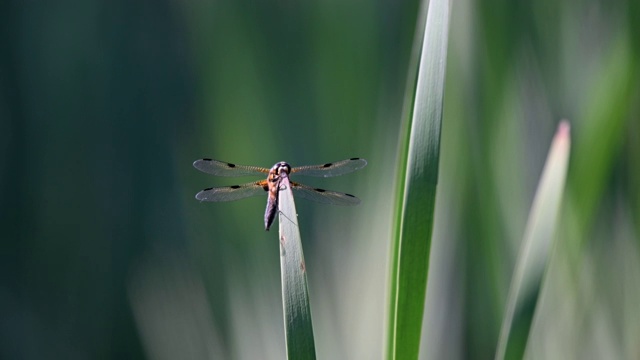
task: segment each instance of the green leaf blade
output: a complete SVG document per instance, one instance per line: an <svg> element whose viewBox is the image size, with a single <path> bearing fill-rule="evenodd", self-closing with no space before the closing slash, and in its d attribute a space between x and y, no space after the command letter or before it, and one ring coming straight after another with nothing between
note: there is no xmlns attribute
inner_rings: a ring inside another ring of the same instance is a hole
<svg viewBox="0 0 640 360"><path fill-rule="evenodd" d="M450 2L446 0L432 0L429 4L427 16L419 16L419 24L416 33L419 43L414 43L414 47L422 51L414 51L414 56L419 56L417 78L410 68L408 87L412 101L407 103L410 115L403 117L408 124L402 126L409 131L403 131L399 171L396 210L392 251L389 297L389 314L387 342L387 359L414 359L418 357L428 275L429 257L433 224L440 146L440 133L442 117L446 56L447 52ZM426 8L426 2L422 4L423 13Z"/></svg>
<svg viewBox="0 0 640 360"><path fill-rule="evenodd" d="M560 205L563 194L568 166L570 147L570 127L567 121L562 121L559 126L550 149L529 215L521 248L516 264L508 297L496 355L496 360L507 358L522 358L524 353L533 317L542 285L544 272L549 258Z"/></svg>
<svg viewBox="0 0 640 360"><path fill-rule="evenodd" d="M294 200L288 178L284 177L281 182L281 188L278 195L279 215L279 229L282 289L283 309L287 355L287 359L316 359L315 346L305 265Z"/></svg>

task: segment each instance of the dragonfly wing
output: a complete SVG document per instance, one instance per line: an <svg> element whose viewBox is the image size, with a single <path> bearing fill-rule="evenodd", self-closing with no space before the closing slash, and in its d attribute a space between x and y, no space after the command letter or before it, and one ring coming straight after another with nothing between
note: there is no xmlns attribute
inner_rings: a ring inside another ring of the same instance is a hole
<svg viewBox="0 0 640 360"><path fill-rule="evenodd" d="M264 194L266 189L267 184L266 180L238 185L210 188L203 190L196 194L196 199L203 201L221 202L228 201L232 201L241 199L262 194Z"/></svg>
<svg viewBox="0 0 640 360"><path fill-rule="evenodd" d="M321 203L344 206L351 206L360 204L360 199L352 195L344 193L337 192L311 187L297 183L292 182L292 188L294 191L294 195L310 200Z"/></svg>
<svg viewBox="0 0 640 360"><path fill-rule="evenodd" d="M199 159L194 162L193 165L196 169L206 173L218 176L242 176L268 173L269 169L259 167L240 165L209 159Z"/></svg>
<svg viewBox="0 0 640 360"><path fill-rule="evenodd" d="M290 172L293 174L322 177L329 177L338 176L358 170L366 166L368 162L364 159L358 158L353 158L345 160L318 165L305 166L293 168Z"/></svg>

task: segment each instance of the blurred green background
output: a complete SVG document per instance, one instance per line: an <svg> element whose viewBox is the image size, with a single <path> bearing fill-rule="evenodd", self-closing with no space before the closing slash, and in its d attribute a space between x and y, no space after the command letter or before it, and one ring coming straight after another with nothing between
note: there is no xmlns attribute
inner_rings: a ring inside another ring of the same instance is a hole
<svg viewBox="0 0 640 360"><path fill-rule="evenodd" d="M280 292L278 235L263 230L264 197L230 203L200 203L192 197L203 188L253 180L215 178L196 171L190 164L201 157L267 167L282 159L296 166L363 156L370 162L366 169L336 179L310 179L308 184L355 194L364 202L357 208L337 208L297 201L305 252L319 359L374 359L382 357L389 243L398 136L405 84L418 6L417 1L161 1L3 1L0 5L0 278L0 358L7 359L237 359L283 359L285 354ZM441 168L423 338L423 358L484 359L493 357L512 271L536 185L557 123L562 117L571 121L573 145L565 197L555 246L525 355L532 358L640 358L640 241L640 3L635 0L599 1L461 1L453 2L442 139Z"/></svg>

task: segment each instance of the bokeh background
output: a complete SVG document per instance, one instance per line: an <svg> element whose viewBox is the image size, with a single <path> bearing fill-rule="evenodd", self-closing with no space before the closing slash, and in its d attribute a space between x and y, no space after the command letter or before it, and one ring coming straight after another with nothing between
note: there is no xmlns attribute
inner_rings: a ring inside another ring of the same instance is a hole
<svg viewBox="0 0 640 360"><path fill-rule="evenodd" d="M309 179L311 185L357 194L364 202L357 208L338 208L298 201L299 222L304 243L318 356L324 359L377 359L382 357L393 190L402 104L419 3L415 1L143 1L60 0L55 2L3 0L0 11L0 359L283 359L285 354L281 304L277 233L263 231L264 197L229 203L200 203L192 197L202 188L255 180L217 178L198 172L190 164L200 157L268 167L283 159L295 166L362 156L370 162L364 170L335 179ZM452 7L439 185L423 338L423 358L482 359L493 358L512 271L533 196L555 128L562 117L571 122L573 147L558 234L535 316L526 355L532 358L640 358L640 315L640 1L561 1L455 0Z"/></svg>

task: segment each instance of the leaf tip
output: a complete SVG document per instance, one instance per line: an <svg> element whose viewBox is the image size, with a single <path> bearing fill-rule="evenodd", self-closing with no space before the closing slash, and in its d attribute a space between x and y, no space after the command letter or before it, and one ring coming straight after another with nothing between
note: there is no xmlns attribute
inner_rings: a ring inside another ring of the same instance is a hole
<svg viewBox="0 0 640 360"><path fill-rule="evenodd" d="M556 135L559 139L569 139L570 135L570 124L568 120L564 119L559 123Z"/></svg>

